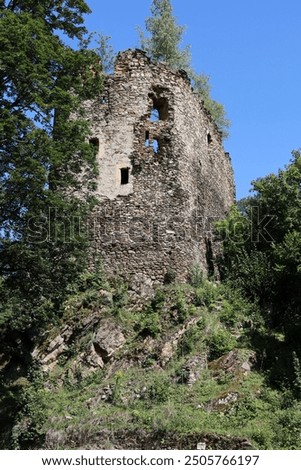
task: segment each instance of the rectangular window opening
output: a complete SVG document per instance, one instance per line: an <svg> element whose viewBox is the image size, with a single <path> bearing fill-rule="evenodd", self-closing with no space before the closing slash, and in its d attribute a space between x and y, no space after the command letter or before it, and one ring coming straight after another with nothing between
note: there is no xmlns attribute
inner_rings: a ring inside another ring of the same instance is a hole
<svg viewBox="0 0 301 470"><path fill-rule="evenodd" d="M120 169L121 179L121 185L124 185L129 183L129 168L122 168Z"/></svg>
<svg viewBox="0 0 301 470"><path fill-rule="evenodd" d="M207 142L209 146L213 141L212 137L210 133L207 133Z"/></svg>

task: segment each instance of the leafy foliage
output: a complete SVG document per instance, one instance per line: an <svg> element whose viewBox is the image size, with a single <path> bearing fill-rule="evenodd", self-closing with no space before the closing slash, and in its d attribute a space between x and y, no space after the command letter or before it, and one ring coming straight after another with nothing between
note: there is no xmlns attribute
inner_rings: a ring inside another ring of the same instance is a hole
<svg viewBox="0 0 301 470"><path fill-rule="evenodd" d="M143 336L143 337L150 336L155 337L155 338L159 336L162 328L159 315L156 311L152 311L151 309L148 309L142 313L141 319L137 327L139 331L139 334Z"/></svg>
<svg viewBox="0 0 301 470"><path fill-rule="evenodd" d="M197 74L194 70L190 69L189 75L191 77L194 89L198 92L202 99L204 103L205 108L209 111L217 126L220 131L222 132L223 138L227 138L229 136L230 120L227 118L226 113L224 106L220 103L211 98L211 93L210 76L203 74Z"/></svg>
<svg viewBox="0 0 301 470"><path fill-rule="evenodd" d="M299 372L294 376L288 371L294 368L297 372L296 365L300 360L301 302L300 290L301 278L301 200L300 196L301 172L301 151L294 151L292 159L285 169L257 180L253 184L254 195L240 202L237 207L232 209L227 219L218 224L218 229L224 248L220 263L222 277L228 279L236 288L240 288L251 300L258 304L267 329L266 337L272 337L280 333L284 335L285 343L279 346L278 367L275 363L274 351L268 348L270 376L274 383L289 384L297 397L299 393L297 384Z"/></svg>
<svg viewBox="0 0 301 470"><path fill-rule="evenodd" d="M236 340L230 333L230 332L223 328L219 328L218 330L212 332L212 333L207 340L210 352L210 359L215 359L230 351L235 348L236 344Z"/></svg>
<svg viewBox="0 0 301 470"><path fill-rule="evenodd" d="M6 443L13 439L16 449L30 446L42 436L43 404L38 400L41 386L30 376L25 387L17 385L20 376L27 377L32 365L31 351L45 326L57 322L64 311L64 302L69 293L69 285L75 281L85 267L87 240L85 223L93 201L89 196L96 170L94 151L87 142L90 131L83 104L86 100L101 93L103 80L100 59L97 53L89 49L89 42L84 39L85 30L83 15L91 11L83 0L42 0L38 2L30 0L0 1L0 39L2 47L0 53L0 203L1 207L0 218L0 338L4 355L9 359L7 372L4 364L4 406L8 405L8 411L3 411L3 427L14 430L4 438ZM77 51L66 45L64 40L68 37L79 43ZM76 192L83 189L87 197L77 198Z"/></svg>
<svg viewBox="0 0 301 470"><path fill-rule="evenodd" d="M291 339L300 329L301 314L300 309L300 290L299 292L301 269L300 246L301 210L300 188L301 174L301 156L299 151L293 153L292 160L285 170L280 170L277 176L273 174L253 182L255 195L242 202L240 209L233 208L227 219L217 225L224 244L224 252L221 264L221 269L224 277L228 277L237 285L243 288L250 298L257 299L264 306L271 322L275 326L282 327Z"/></svg>
<svg viewBox="0 0 301 470"><path fill-rule="evenodd" d="M140 29L140 39L142 47L153 60L167 62L173 69L186 69L189 67L190 59L190 54L188 48L181 50L180 45L185 27L177 25L175 17L173 15L172 6L170 0L153 0L151 7L151 12L152 16L147 19L145 23L146 29L150 34L150 37L145 37L143 32Z"/></svg>
<svg viewBox="0 0 301 470"><path fill-rule="evenodd" d="M2 2L0 11L1 69L0 109L1 155L0 167L1 205L0 223L2 228L0 235L2 290L6 291L4 298L8 297L3 316L13 328L22 330L43 324L49 317L50 311L58 313L65 294L66 287L83 267L85 262L86 238L82 229L90 206L90 201L76 198L74 194L78 189L86 186L87 192L95 171L94 152L85 140L89 130L82 102L101 91L102 79L99 57L82 42L79 50L74 50L63 43L63 35L82 41L85 30L83 23L83 15L91 11L83 0L34 2L26 0L15 2ZM82 181L77 177L80 172L83 176Z"/></svg>
<svg viewBox="0 0 301 470"><path fill-rule="evenodd" d="M203 283L204 279L204 274L202 269L199 264L194 264L191 269L189 275L190 284L194 287L196 288L200 287Z"/></svg>

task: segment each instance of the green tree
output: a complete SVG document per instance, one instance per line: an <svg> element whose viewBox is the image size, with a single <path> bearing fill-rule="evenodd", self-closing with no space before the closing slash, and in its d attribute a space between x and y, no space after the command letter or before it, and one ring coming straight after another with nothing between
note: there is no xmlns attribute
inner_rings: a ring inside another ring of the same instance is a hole
<svg viewBox="0 0 301 470"><path fill-rule="evenodd" d="M153 0L151 7L151 17L147 18L145 23L146 29L150 36L146 37L140 29L140 38L142 47L153 60L167 62L173 69L189 69L190 57L189 47L181 50L180 47L182 37L185 27L177 25L175 17L173 15L172 6L170 0Z"/></svg>
<svg viewBox="0 0 301 470"><path fill-rule="evenodd" d="M116 57L116 55L112 46L110 43L110 37L99 34L97 40L97 46L98 46L96 50L99 55L101 59L102 67L103 72L107 74L111 73L112 72L114 68L114 64Z"/></svg>
<svg viewBox="0 0 301 470"><path fill-rule="evenodd" d="M23 330L40 325L52 314L58 315L67 284L83 269L85 258L86 236L75 236L89 209L91 201L75 198L76 191L86 186L88 191L92 173L96 172L94 151L86 142L89 130L82 103L102 90L102 76L99 56L89 49L83 38L86 31L83 25L83 15L90 11L84 0L43 0L38 2L31 0L0 1L0 40L2 45L0 55L0 185L1 189L0 204L0 242L1 258L0 265L2 301L2 321L11 328ZM77 51L65 44L64 36L79 40L80 45ZM79 173L86 177L78 178Z"/></svg>
<svg viewBox="0 0 301 470"><path fill-rule="evenodd" d="M145 26L148 36L139 28L139 33L141 46L154 61L165 61L172 69L185 69L192 81L193 87L200 95L206 108L211 114L218 128L222 133L224 138L228 136L230 121L227 119L223 105L217 102L211 98L210 93L211 88L209 82L209 77L204 74L197 74L193 69L191 65L191 60L190 47L181 48L182 37L186 27L178 25L174 16L171 1L169 0L153 0L151 7L151 16L145 20Z"/></svg>
<svg viewBox="0 0 301 470"><path fill-rule="evenodd" d="M202 99L204 103L205 108L209 111L215 122L219 130L222 132L223 138L227 138L229 136L230 120L227 118L226 113L224 106L220 103L216 101L211 98L211 93L210 76L203 74L198 74L191 69L190 70L190 77L191 77L194 89L198 92Z"/></svg>
<svg viewBox="0 0 301 470"><path fill-rule="evenodd" d="M233 209L226 220L218 223L218 230L223 241L224 249L222 260L220 265L223 276L229 278L237 285L243 288L247 295L260 302L271 327L282 329L290 341L298 341L301 329L301 296L300 292L301 278L301 197L300 189L301 179L301 151L294 151L292 160L285 169L257 180L253 184L254 195L240 204L240 210Z"/></svg>

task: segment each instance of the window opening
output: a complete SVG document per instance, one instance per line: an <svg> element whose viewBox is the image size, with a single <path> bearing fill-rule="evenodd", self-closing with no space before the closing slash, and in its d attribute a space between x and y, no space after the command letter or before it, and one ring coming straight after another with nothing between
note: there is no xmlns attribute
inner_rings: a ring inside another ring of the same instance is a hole
<svg viewBox="0 0 301 470"><path fill-rule="evenodd" d="M94 147L97 152L99 148L99 139L96 137L91 138L89 140L89 144Z"/></svg>
<svg viewBox="0 0 301 470"><path fill-rule="evenodd" d="M158 122L160 119L159 110L155 108L153 108L151 112L150 119L151 122Z"/></svg>
<svg viewBox="0 0 301 470"><path fill-rule="evenodd" d="M145 134L145 146L148 147L150 146L150 142L149 138L150 140L150 135L149 131L146 131Z"/></svg>
<svg viewBox="0 0 301 470"><path fill-rule="evenodd" d="M155 154L158 154L159 150L159 141L156 139L154 139L152 145L153 149Z"/></svg>
<svg viewBox="0 0 301 470"><path fill-rule="evenodd" d="M129 168L122 168L120 169L121 179L121 185L124 185L129 183Z"/></svg>
<svg viewBox="0 0 301 470"><path fill-rule="evenodd" d="M213 140L211 134L209 133L207 133L207 142L209 146L211 144Z"/></svg>
<svg viewBox="0 0 301 470"><path fill-rule="evenodd" d="M153 122L157 122L160 120L167 120L168 118L168 102L167 98L158 96L159 95L154 95L153 93L149 93L149 98L151 98L153 103L153 107L150 116L150 120Z"/></svg>

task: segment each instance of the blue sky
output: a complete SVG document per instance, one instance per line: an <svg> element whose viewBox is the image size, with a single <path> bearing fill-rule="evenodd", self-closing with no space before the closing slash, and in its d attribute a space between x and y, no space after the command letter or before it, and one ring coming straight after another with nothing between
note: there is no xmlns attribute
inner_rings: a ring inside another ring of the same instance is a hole
<svg viewBox="0 0 301 470"><path fill-rule="evenodd" d="M225 142L225 150L230 152L234 169L237 192L237 199L247 196L251 187L250 181L277 171L288 163L291 157L291 150L301 148L301 0L173 0L172 4L178 24L187 26L182 45L191 44L193 67L198 71L209 75L212 88L212 97L223 104L231 121L230 137ZM96 31L111 37L113 46L116 51L139 46L138 35L135 28L144 24L144 20L150 13L151 0L86 0L92 11L91 15L87 16L86 25L89 31Z"/></svg>

